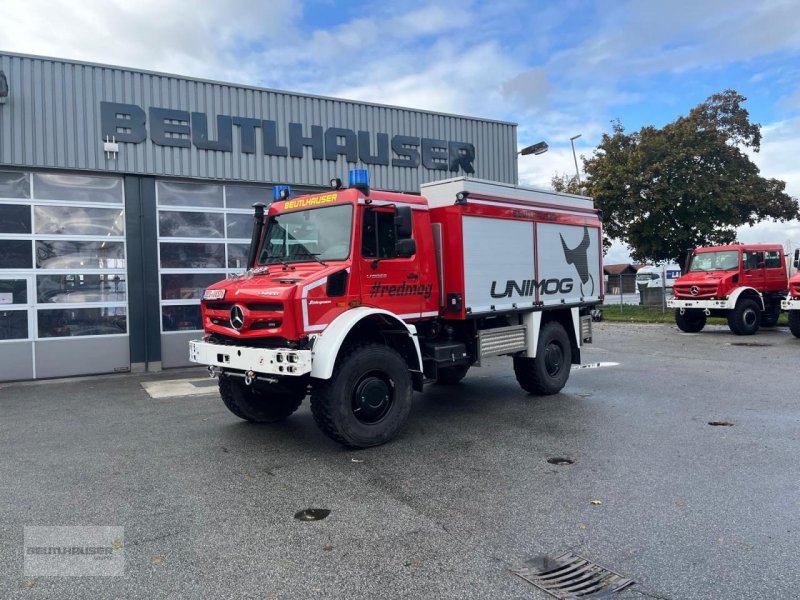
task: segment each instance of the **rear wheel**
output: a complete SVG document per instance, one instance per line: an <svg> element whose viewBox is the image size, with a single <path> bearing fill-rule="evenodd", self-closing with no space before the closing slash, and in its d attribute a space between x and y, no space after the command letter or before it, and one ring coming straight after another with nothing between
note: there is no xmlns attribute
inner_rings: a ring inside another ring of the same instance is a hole
<svg viewBox="0 0 800 600"><path fill-rule="evenodd" d="M754 300L750 298L743 298L738 301L734 309L728 313L727 319L730 330L737 335L752 335L758 331L761 318L761 310L758 303Z"/></svg>
<svg viewBox="0 0 800 600"><path fill-rule="evenodd" d="M768 312L763 312L761 316L760 327L774 327L778 322L780 315L780 311L776 309L774 312L766 313Z"/></svg>
<svg viewBox="0 0 800 600"><path fill-rule="evenodd" d="M258 423L270 423L284 420L298 409L307 393L307 379L303 378L276 383L263 385L256 383L250 386L245 385L244 380L233 376L220 376L219 391L225 405L233 414L247 421Z"/></svg>
<svg viewBox="0 0 800 600"><path fill-rule="evenodd" d="M569 337L561 324L555 321L550 321L543 325L540 332L536 358L520 357L514 357L514 370L517 381L524 390L530 393L538 395L549 395L558 393L565 385L570 373L572 358Z"/></svg>
<svg viewBox="0 0 800 600"><path fill-rule="evenodd" d="M466 375L471 365L466 364L466 365L453 366L449 367L438 368L436 383L442 385L453 385L459 383Z"/></svg>
<svg viewBox="0 0 800 600"><path fill-rule="evenodd" d="M333 374L329 380L314 380L312 387L311 407L316 423L328 437L346 446L361 448L383 444L396 436L405 424L410 411L412 395L412 381L407 363L394 349L380 344L365 344L355 346L343 351L337 359Z"/></svg>
<svg viewBox="0 0 800 600"><path fill-rule="evenodd" d="M704 327L706 323L706 314L701 310L685 310L683 314L681 314L680 309L676 309L675 316L675 320L678 327L682 332L695 333L701 331Z"/></svg>
<svg viewBox="0 0 800 600"><path fill-rule="evenodd" d="M800 311L796 310L793 310L788 312L789 325L791 333L796 337L800 339Z"/></svg>

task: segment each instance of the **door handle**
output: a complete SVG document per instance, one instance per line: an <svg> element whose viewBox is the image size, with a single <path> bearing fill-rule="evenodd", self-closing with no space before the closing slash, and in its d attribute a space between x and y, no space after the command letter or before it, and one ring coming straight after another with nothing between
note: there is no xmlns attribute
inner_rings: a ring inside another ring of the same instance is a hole
<svg viewBox="0 0 800 600"><path fill-rule="evenodd" d="M419 277L419 275L415 273L409 273L407 276L408 279L418 279Z"/></svg>

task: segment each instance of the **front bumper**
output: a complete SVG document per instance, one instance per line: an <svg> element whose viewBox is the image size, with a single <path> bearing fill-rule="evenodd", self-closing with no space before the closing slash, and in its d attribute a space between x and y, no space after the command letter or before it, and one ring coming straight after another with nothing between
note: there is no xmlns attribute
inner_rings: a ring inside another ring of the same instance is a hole
<svg viewBox="0 0 800 600"><path fill-rule="evenodd" d="M781 305L782 310L789 311L796 310L800 310L800 298L793 298L789 299L782 300Z"/></svg>
<svg viewBox="0 0 800 600"><path fill-rule="evenodd" d="M311 372L312 362L310 350L274 349L258 348L215 344L200 340L191 340L189 344L189 358L191 362L215 367L239 370L246 372L251 371L257 374L301 376Z"/></svg>
<svg viewBox="0 0 800 600"><path fill-rule="evenodd" d="M728 299L705 299L701 300L672 298L667 300L667 307L679 309L697 309L720 310L729 310L734 308L734 304Z"/></svg>

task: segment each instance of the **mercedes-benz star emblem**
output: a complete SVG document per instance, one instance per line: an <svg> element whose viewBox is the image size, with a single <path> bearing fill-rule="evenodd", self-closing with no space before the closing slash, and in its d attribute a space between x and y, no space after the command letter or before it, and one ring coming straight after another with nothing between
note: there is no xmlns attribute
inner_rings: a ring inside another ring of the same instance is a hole
<svg viewBox="0 0 800 600"><path fill-rule="evenodd" d="M699 290L697 286L692 286L690 289L690 291L691 295L696 296L699 292Z"/></svg>
<svg viewBox="0 0 800 600"><path fill-rule="evenodd" d="M237 330L241 330L244 326L244 313L242 307L237 304L231 308L230 315L230 323L233 328Z"/></svg>

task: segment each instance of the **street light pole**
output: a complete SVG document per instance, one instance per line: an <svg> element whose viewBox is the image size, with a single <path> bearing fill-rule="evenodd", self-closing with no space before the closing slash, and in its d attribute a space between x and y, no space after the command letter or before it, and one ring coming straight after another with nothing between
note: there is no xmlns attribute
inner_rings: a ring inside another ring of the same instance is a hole
<svg viewBox="0 0 800 600"><path fill-rule="evenodd" d="M578 166L577 160L574 143L574 140L580 138L581 134L580 133L570 138L572 149L573 156L575 164L577 180L580 187L581 181Z"/></svg>

